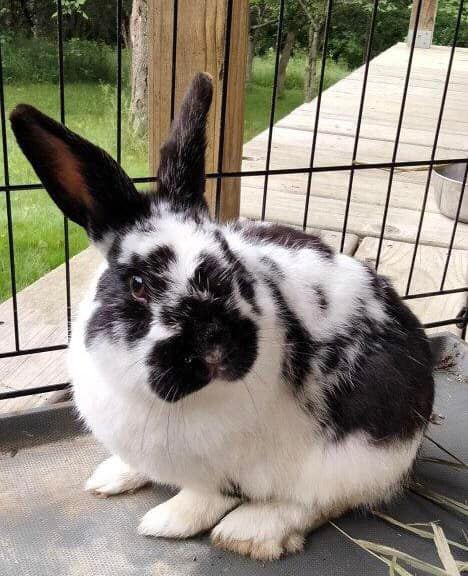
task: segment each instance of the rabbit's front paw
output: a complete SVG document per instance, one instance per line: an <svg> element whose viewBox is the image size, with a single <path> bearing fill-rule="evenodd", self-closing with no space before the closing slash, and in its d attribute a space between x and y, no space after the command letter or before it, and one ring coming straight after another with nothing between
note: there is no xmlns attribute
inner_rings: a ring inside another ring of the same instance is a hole
<svg viewBox="0 0 468 576"><path fill-rule="evenodd" d="M134 471L117 456L112 456L100 464L86 483L85 490L92 492L99 496L103 497L120 494L126 492L132 492L149 483L150 481L147 477L140 473Z"/></svg>
<svg viewBox="0 0 468 576"><path fill-rule="evenodd" d="M143 518L138 529L139 533L146 536L150 536L174 538L186 538L207 530L213 527L226 512L233 508L239 502L234 498L229 498L216 494L203 494L187 489L183 489L174 497L150 510Z"/></svg>
<svg viewBox="0 0 468 576"><path fill-rule="evenodd" d="M286 554L302 551L304 544L304 535L310 524L310 513L294 505L275 503L266 503L260 504L244 503L229 514L212 530L211 537L214 544L223 549L249 556L256 560L267 561L275 560Z"/></svg>

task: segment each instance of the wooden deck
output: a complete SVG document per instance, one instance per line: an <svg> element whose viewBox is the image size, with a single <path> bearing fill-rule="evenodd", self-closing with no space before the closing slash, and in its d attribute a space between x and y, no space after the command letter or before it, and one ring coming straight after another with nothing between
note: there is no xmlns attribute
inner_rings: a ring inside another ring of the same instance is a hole
<svg viewBox="0 0 468 576"><path fill-rule="evenodd" d="M391 160L409 51L405 44L397 44L373 60L371 64L357 158L359 162L387 162ZM430 159L449 54L449 48L433 47L429 50L417 49L415 54L397 161ZM395 171L380 270L391 277L399 291L404 291L418 225L427 175L427 170ZM316 166L346 165L351 163L363 72L360 68L323 93L315 162ZM63 265L20 293L18 297L21 348L59 344L66 342L65 305L65 273ZM375 260L389 175L387 170L355 171L345 251L367 261ZM468 157L468 49L457 49L449 88L436 158ZM421 246L417 254L412 291L425 292L438 289L454 222L438 212L431 189L421 235ZM308 225L310 230L319 232L335 248L339 247L350 172L314 173L312 180ZM301 106L275 125L270 168L304 168L308 166L314 125L316 102ZM0 360L0 391L25 388L62 382L68 380L63 351ZM302 226L307 181L307 174L269 177L266 218ZM434 321L455 317L466 301L466 293L411 301L410 305L423 322ZM464 287L468 280L468 225L459 223L445 288ZM74 311L100 258L91 247L72 260L72 298ZM261 215L264 177L242 177L241 215L257 218ZM266 130L244 146L243 170L265 169L268 135ZM0 353L14 348L11 300L0 305ZM23 410L50 400L54 395L46 394L0 402L0 412Z"/></svg>
<svg viewBox="0 0 468 576"><path fill-rule="evenodd" d="M370 65L357 157L359 163L391 162L409 54L407 44L399 43L376 57ZM450 52L450 48L433 46L429 49L416 49L414 56L396 161L430 160ZM417 233L428 173L426 168L395 170L385 230L380 271L391 277L401 292L405 290ZM351 165L363 76L361 67L323 93L317 139L314 166ZM347 230L359 238L354 256L375 262L389 180L389 171L385 169L355 170ZM468 49L456 49L435 159L468 158ZM427 201L411 290L419 293L439 290L448 247L455 222L439 213L431 187ZM315 121L316 101L299 107L274 126L270 169L308 167ZM307 225L312 228L321 228L340 233L343 223L350 176L350 171L313 173ZM266 210L266 219L302 226L308 178L306 174L269 176ZM424 323L456 317L466 302L466 293L409 302ZM458 223L445 289L467 286L468 280L468 224ZM256 218L261 216L264 177L242 177L241 214ZM245 145L243 170L265 169L269 131L265 131ZM449 330L458 331L453 325Z"/></svg>

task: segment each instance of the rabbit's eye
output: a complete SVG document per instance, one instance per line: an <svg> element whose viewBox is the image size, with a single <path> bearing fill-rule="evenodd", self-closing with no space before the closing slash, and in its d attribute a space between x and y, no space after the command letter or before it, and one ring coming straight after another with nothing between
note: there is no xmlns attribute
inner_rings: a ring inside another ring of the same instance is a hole
<svg viewBox="0 0 468 576"><path fill-rule="evenodd" d="M133 275L130 280L130 287L132 295L137 301L142 301L146 302L146 294L145 285L142 277L137 275Z"/></svg>

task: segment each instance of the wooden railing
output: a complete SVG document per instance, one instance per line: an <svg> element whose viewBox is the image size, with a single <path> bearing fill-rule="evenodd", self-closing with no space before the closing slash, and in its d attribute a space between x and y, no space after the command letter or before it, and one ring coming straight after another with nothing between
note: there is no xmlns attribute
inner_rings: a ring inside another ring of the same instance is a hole
<svg viewBox="0 0 468 576"><path fill-rule="evenodd" d="M193 75L199 71L209 72L213 77L214 93L207 135L208 143L206 173L239 172L241 167L242 155L245 82L248 45L248 0L149 0L148 29L149 73L148 85L149 147L151 173L155 173L159 162L159 150L168 133L172 116L177 110L184 92ZM206 197L211 210L215 214L216 198L220 199L217 216L224 221L238 217L240 205L240 179L213 177L207 180Z"/></svg>
<svg viewBox="0 0 468 576"><path fill-rule="evenodd" d="M410 46L414 32L416 20L418 21L416 26L417 32L415 47L418 48L429 48L431 47L437 11L438 0L413 0L412 11L410 19L409 30L407 42Z"/></svg>

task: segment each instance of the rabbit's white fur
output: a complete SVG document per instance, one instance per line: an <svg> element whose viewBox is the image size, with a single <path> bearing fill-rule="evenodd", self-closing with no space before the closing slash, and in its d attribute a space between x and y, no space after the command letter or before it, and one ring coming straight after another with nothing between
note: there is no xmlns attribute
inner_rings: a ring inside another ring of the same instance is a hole
<svg viewBox="0 0 468 576"><path fill-rule="evenodd" d="M151 480L181 488L176 496L145 514L139 529L144 535L186 537L211 528L216 545L266 560L301 549L306 532L329 518L358 505L368 506L392 496L401 486L413 462L433 403L432 356L422 327L385 279L350 257L334 253L318 239L285 227L243 222L221 227L210 220L204 196L205 174L206 123L212 95L211 78L199 73L192 81L159 159L158 193L140 194L128 176L105 152L27 104L17 106L10 117L19 144L51 196L67 217L83 227L107 257L73 327L69 358L75 401L83 419L112 455L87 482L87 489L106 495L134 490Z"/></svg>
<svg viewBox="0 0 468 576"><path fill-rule="evenodd" d="M390 497L414 460L421 437L420 432L408 440L378 445L360 431L337 442L322 432L316 420L306 413L281 376L281 351L284 344L283 331L272 296L266 285L258 281L255 294L263 314L255 320L259 326L259 352L254 365L242 382L217 381L173 404L162 401L146 384L148 376L144 359L149 349L158 339L167 338L169 329L158 323L158 304L153 303L153 323L149 336L129 352L127 346L98 337L90 347L85 345L86 324L98 304L94 299L96 281L75 322L69 356L76 405L87 424L111 453L119 456L104 468L97 468L98 483L93 477L87 487L106 494L115 492L115 486L121 485L123 491L134 488L146 479L183 488L179 495L149 512L142 521L140 532L160 536L188 536L213 527L239 501L218 491L227 477L240 486L251 499L227 515L212 532L217 544L261 558L278 557L282 552L300 546L304 532L331 515L360 504L368 504ZM249 242L235 227L220 228L236 255L257 278L265 269L265 255L276 263L285 275L277 280L286 299L315 339L322 339L334 334L340 325L347 322L357 297L366 299L368 313L377 323L385 318L385 312L373 293L366 268L346 255L337 255L331 260L312 250L290 250L273 244ZM129 233L122 242L120 260L125 261L133 252L143 256L157 245L170 245L177 254L177 263L172 270L172 291L163 301L175 300L192 274L201 250L225 257L211 234L218 225L208 222L203 228L168 210L158 221L158 233L137 231ZM304 295L304 286L320 284L330 304L326 315ZM306 385L307 392L320 405L320 388L311 376ZM242 302L245 314L255 316L248 303Z"/></svg>

